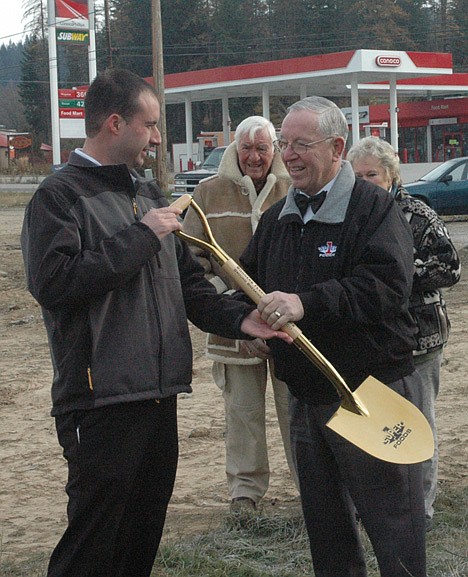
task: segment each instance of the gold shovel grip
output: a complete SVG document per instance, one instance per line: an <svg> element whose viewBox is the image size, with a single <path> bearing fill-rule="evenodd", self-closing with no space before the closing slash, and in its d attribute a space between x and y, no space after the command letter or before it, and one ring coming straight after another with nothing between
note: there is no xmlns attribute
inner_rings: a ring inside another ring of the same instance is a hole
<svg viewBox="0 0 468 577"><path fill-rule="evenodd" d="M172 202L170 206L173 207L179 208L183 211L188 208L188 207L192 201L192 196L188 194L184 194L173 202Z"/></svg>

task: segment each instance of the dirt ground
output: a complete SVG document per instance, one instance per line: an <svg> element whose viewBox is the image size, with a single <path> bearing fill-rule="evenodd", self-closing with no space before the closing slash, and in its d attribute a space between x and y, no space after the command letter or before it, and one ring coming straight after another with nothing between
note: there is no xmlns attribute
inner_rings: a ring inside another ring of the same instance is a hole
<svg viewBox="0 0 468 577"><path fill-rule="evenodd" d="M66 524L66 466L56 439L53 419L49 416L51 372L49 352L40 309L25 288L19 236L23 215L23 208L0 208L0 315L0 557L20 560L36 552L48 552L54 547ZM228 505L224 468L224 419L222 398L211 377L211 363L204 358L204 334L193 328L194 364L193 395L179 398L180 461L174 494L169 508L166 537L192 534L217 526ZM468 297L467 282L463 277L459 284L445 292L452 321L452 334L446 351L442 375L442 386L437 405L440 446L440 482L458 486L468 485L467 450L468 429L467 424L468 405L466 379L468 372ZM270 488L264 501L264 508L277 510L297 507L296 491L289 475L274 414L272 399L269 395L267 411L271 474ZM459 251L466 269L468 265L468 247Z"/></svg>

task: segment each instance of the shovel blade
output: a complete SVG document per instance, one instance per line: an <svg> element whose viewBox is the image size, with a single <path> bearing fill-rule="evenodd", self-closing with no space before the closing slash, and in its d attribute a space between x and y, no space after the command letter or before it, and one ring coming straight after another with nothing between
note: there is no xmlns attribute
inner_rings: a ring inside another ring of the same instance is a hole
<svg viewBox="0 0 468 577"><path fill-rule="evenodd" d="M358 415L341 407L337 410L327 423L328 427L367 453L383 461L401 464L409 464L421 462L431 458L434 452L434 440L432 431L426 419L419 409L406 399L370 375L353 393L366 408L369 416Z"/></svg>

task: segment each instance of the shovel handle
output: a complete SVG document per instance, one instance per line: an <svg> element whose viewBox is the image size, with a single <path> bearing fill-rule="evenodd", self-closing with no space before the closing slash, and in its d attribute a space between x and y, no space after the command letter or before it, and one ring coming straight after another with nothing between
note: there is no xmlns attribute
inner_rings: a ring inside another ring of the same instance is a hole
<svg viewBox="0 0 468 577"><path fill-rule="evenodd" d="M175 201L172 205L184 210L189 206L193 207L200 219L209 242L191 236L181 231L175 231L176 235L194 244L210 251L229 277L236 281L245 293L257 304L265 293L247 274L219 245L214 238L204 213L189 194L185 194ZM334 386L341 398L341 407L358 415L368 416L367 410L349 388L344 380L329 361L321 354L303 334L299 327L294 322L288 322L281 329L293 339L293 344L327 377Z"/></svg>

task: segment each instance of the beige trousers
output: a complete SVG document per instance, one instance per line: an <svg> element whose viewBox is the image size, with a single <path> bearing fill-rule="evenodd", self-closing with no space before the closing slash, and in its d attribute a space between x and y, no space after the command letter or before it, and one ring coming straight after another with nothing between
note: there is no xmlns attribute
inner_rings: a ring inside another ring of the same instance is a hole
<svg viewBox="0 0 468 577"><path fill-rule="evenodd" d="M267 447L265 415L266 411L265 401L268 373L270 373L277 416L286 457L293 480L298 488L297 477L291 454L288 406L288 390L285 383L275 378L271 366L265 361L256 365L234 365L215 362L213 366L213 375L216 385L222 390L225 406L225 415L226 431L225 435L227 483L230 498L249 497L256 502L260 501L269 487L270 472Z"/></svg>

